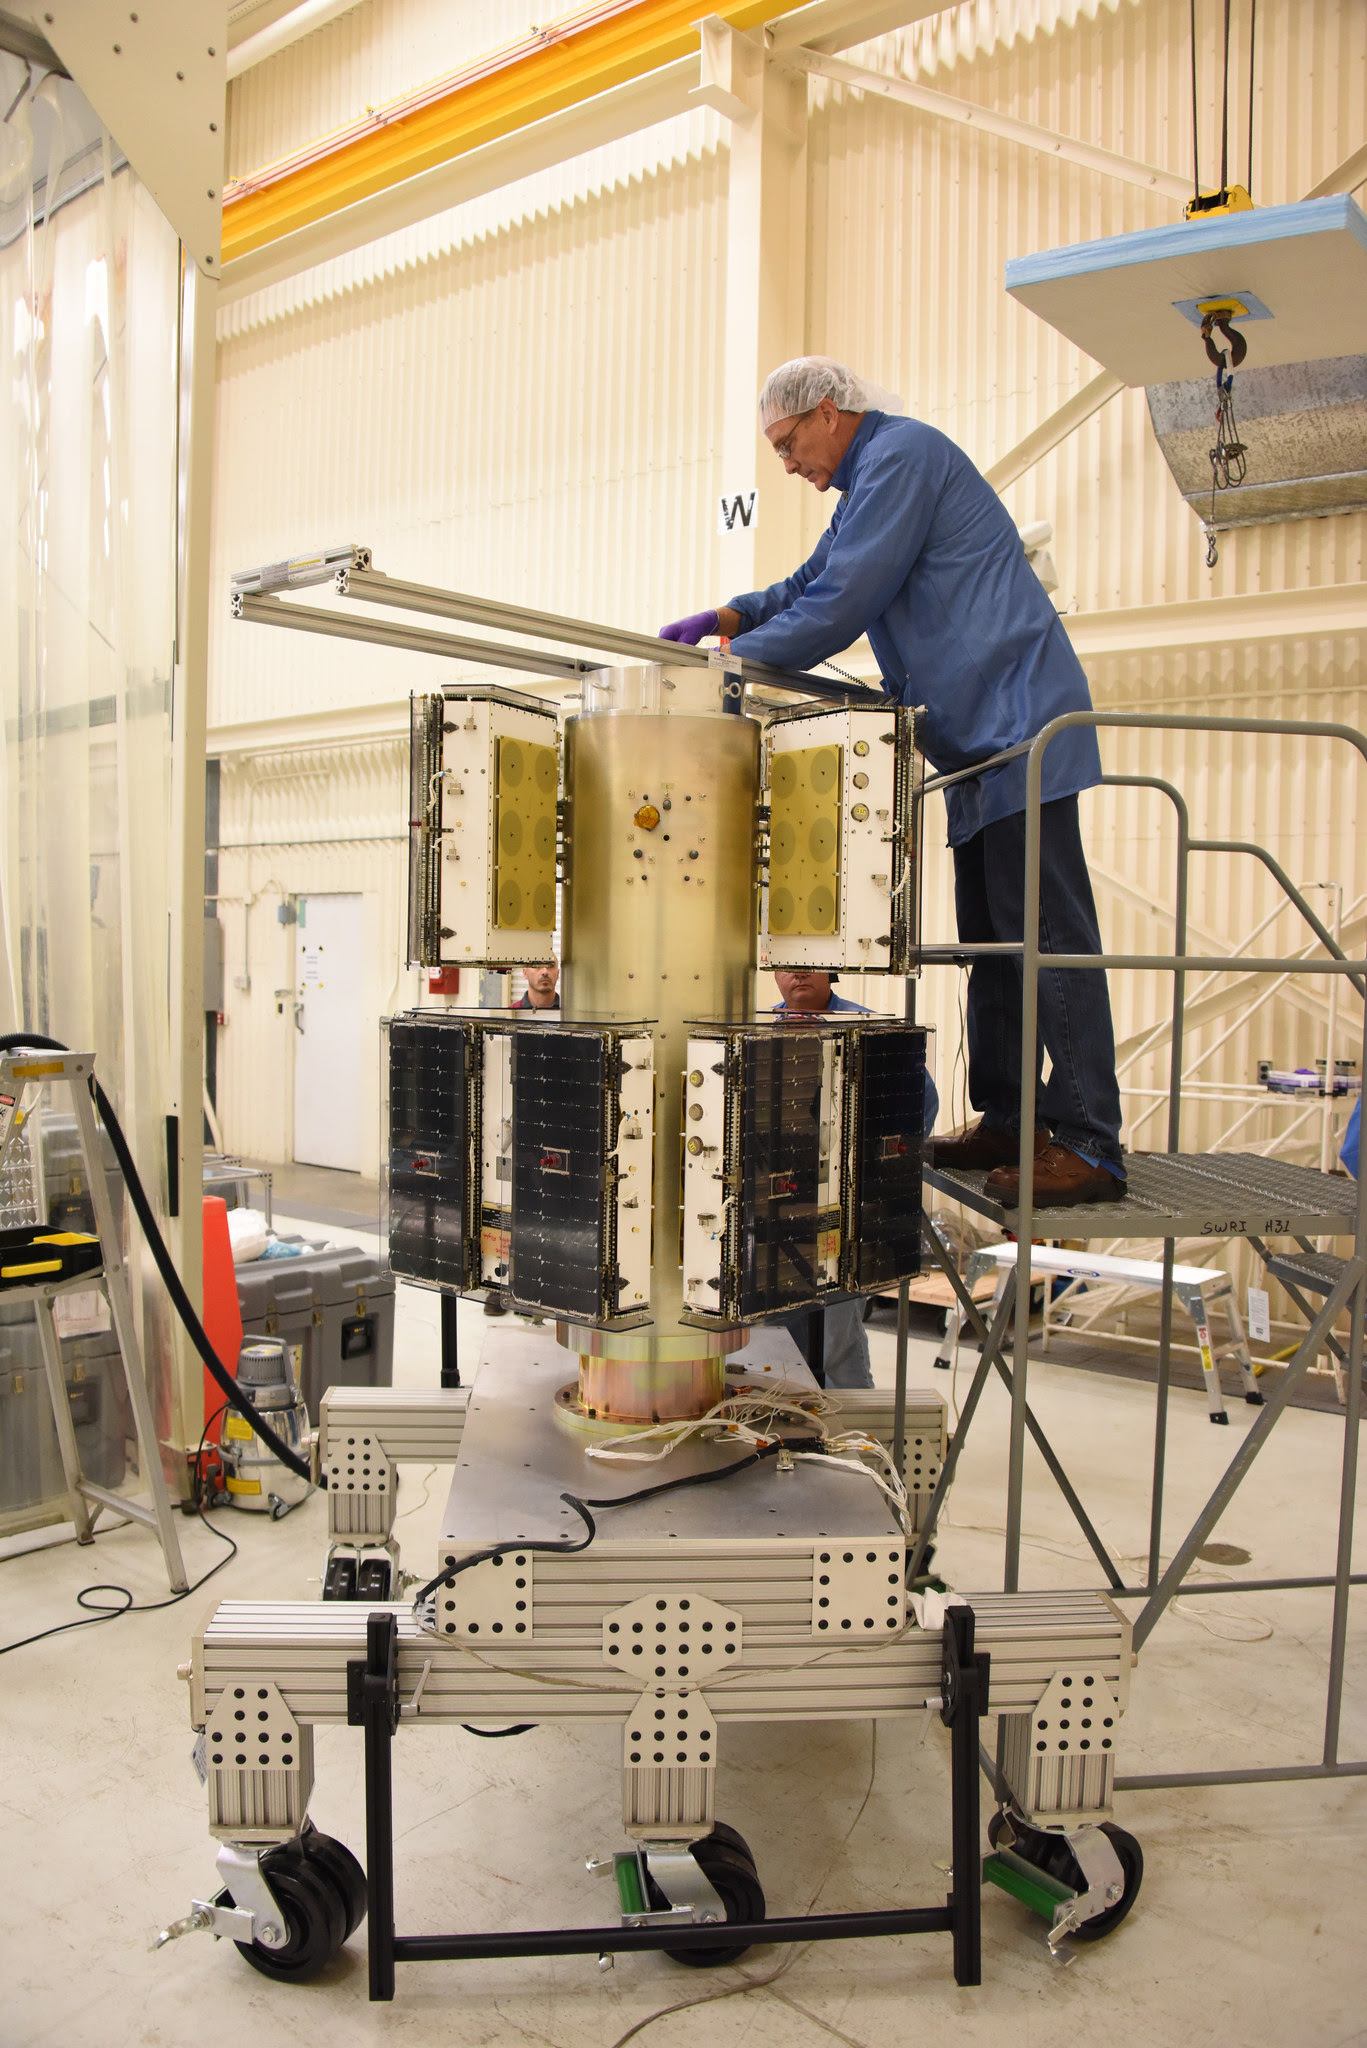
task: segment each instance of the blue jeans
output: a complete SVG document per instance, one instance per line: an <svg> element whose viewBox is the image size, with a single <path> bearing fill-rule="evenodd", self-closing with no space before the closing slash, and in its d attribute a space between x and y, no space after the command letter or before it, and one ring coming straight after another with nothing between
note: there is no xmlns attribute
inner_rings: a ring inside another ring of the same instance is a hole
<svg viewBox="0 0 1367 2048"><path fill-rule="evenodd" d="M1099 969L1047 969L1040 971L1036 1071L1036 1117L1058 1143L1124 1170L1119 1140L1121 1117L1111 1013L1105 972ZM1022 973L1020 957L979 958L971 968L967 1004L969 1098L988 1128L1010 1134L1020 1132ZM953 852L958 936L966 942L1019 942L1023 935L1025 815L1019 812L988 825ZM1080 833L1076 795L1041 806L1039 940L1043 951L1080 954L1101 952L1099 928ZM1053 1064L1048 1084L1040 1086L1045 1048Z"/></svg>
<svg viewBox="0 0 1367 2048"><path fill-rule="evenodd" d="M865 1302L861 1299L834 1304L825 1311L823 1363L826 1386L836 1388L868 1388L873 1386L869 1347L863 1319ZM808 1311L799 1309L772 1320L789 1330L802 1354L807 1360Z"/></svg>

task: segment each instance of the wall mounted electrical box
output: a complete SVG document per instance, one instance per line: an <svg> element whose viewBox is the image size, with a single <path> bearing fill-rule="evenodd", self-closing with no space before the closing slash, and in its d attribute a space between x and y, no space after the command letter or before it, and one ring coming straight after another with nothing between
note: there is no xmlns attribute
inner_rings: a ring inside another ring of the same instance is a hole
<svg viewBox="0 0 1367 2048"><path fill-rule="evenodd" d="M556 921L559 761L556 713L521 693L494 686L473 685L412 699L409 962L414 965L485 964L506 966L549 959Z"/></svg>
<svg viewBox="0 0 1367 2048"><path fill-rule="evenodd" d="M840 1021L698 1026L690 1033L685 1089L683 1264L685 1321L720 1328L756 1321L782 1310L820 1306L825 1297L882 1287L920 1271L920 1216L927 1030L922 1027L844 1015Z"/></svg>
<svg viewBox="0 0 1367 2048"><path fill-rule="evenodd" d="M891 703L870 709L852 707L814 711L807 705L773 715L766 725L764 751L769 812L767 882L763 895L760 954L764 966L907 972L918 937L921 763L914 742L914 712Z"/></svg>
<svg viewBox="0 0 1367 2048"><path fill-rule="evenodd" d="M521 1306L596 1327L626 1328L649 1318L654 1140L653 1046L649 1033L638 1028L417 1011L389 1022L389 1138L386 1186L391 1267L408 1280L463 1292L494 1291Z"/></svg>

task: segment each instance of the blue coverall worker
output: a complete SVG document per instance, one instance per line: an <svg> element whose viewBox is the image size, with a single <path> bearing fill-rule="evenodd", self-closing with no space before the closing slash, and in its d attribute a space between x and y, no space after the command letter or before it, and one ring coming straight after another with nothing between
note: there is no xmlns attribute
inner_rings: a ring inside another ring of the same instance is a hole
<svg viewBox="0 0 1367 2048"><path fill-rule="evenodd" d="M996 494L965 454L937 429L870 404L871 388L840 363L809 356L774 371L761 394L761 424L789 474L841 494L829 526L808 561L786 579L666 628L664 636L696 642L712 631L731 636L733 652L797 670L813 668L867 632L888 696L925 708L923 745L935 770L952 772L1028 740L1058 713L1091 707L1085 674ZM1035 1203L1042 1207L1121 1199L1125 1190L1112 1020L1104 971L1047 969L1040 974L1036 1099ZM985 1191L1008 1207L1017 1203L1020 1115L1021 963L1011 956L980 958L971 969L967 1009L969 1089L978 1125L933 1147L936 1165L990 1170ZM1025 759L1021 757L946 789L959 937L966 942L1020 941L1023 931ZM1042 786L1040 940L1049 952L1098 953L1100 934L1079 829L1077 794L1101 779L1094 729L1079 726L1062 733L1045 752ZM1041 1086L1044 1049L1053 1069Z"/></svg>
<svg viewBox="0 0 1367 2048"><path fill-rule="evenodd" d="M840 1388L866 1388L874 1386L862 1300L837 1303L825 1311L822 1356L825 1384ZM818 1015L834 1012L865 1015L873 1014L865 1007L835 994L831 985L835 977L824 972L778 970L775 975L783 1000L773 1008L777 1015ZM801 1309L772 1319L787 1328L806 1358L809 1312ZM927 1071L925 1079L925 1132L930 1133L940 1104L933 1079Z"/></svg>

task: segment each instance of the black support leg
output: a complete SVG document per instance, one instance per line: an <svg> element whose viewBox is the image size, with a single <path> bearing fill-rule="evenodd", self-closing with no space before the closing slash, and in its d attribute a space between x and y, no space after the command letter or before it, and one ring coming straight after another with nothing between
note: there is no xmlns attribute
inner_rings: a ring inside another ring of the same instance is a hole
<svg viewBox="0 0 1367 2048"><path fill-rule="evenodd" d="M981 1869L979 1728L987 1693L989 1658L974 1653L974 1614L967 1605L948 1608L944 1626L942 1718L951 1729L952 1844L953 1887L950 1897L955 1982L963 1988L981 1983Z"/></svg>
<svg viewBox="0 0 1367 2048"><path fill-rule="evenodd" d="M458 1322L459 1296L442 1291L440 1298L441 1363L440 1384L443 1388L459 1388L461 1383L458 1359Z"/></svg>
<svg viewBox="0 0 1367 2048"><path fill-rule="evenodd" d="M370 2001L392 2001L395 1994L395 1942L393 1864L392 1741L398 1718L397 1657L397 1623L392 1611L374 1611L368 1617L366 1662L349 1665L348 1721L361 1721L364 1731L367 1849L367 1913Z"/></svg>
<svg viewBox="0 0 1367 2048"><path fill-rule="evenodd" d="M824 1387L826 1383L825 1374L825 1308L817 1308L809 1311L807 1317L807 1363L818 1385Z"/></svg>

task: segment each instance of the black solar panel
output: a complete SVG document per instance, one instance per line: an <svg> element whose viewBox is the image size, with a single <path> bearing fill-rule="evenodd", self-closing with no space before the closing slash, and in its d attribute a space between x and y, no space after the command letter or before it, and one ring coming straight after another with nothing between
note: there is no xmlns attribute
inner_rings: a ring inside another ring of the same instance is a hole
<svg viewBox="0 0 1367 2048"><path fill-rule="evenodd" d="M466 1104L467 1038L460 1026L398 1019L391 1025L389 1037L390 1094L389 1132L390 1265L396 1274L454 1288L467 1286L467 1113Z"/></svg>
<svg viewBox="0 0 1367 2048"><path fill-rule="evenodd" d="M617 1286L606 1289L608 1219L605 1192L605 1101L607 1074L605 1042L597 1035L540 1029L516 1033L513 1050L512 1260L511 1290L515 1298L553 1312L597 1322L615 1311Z"/></svg>

